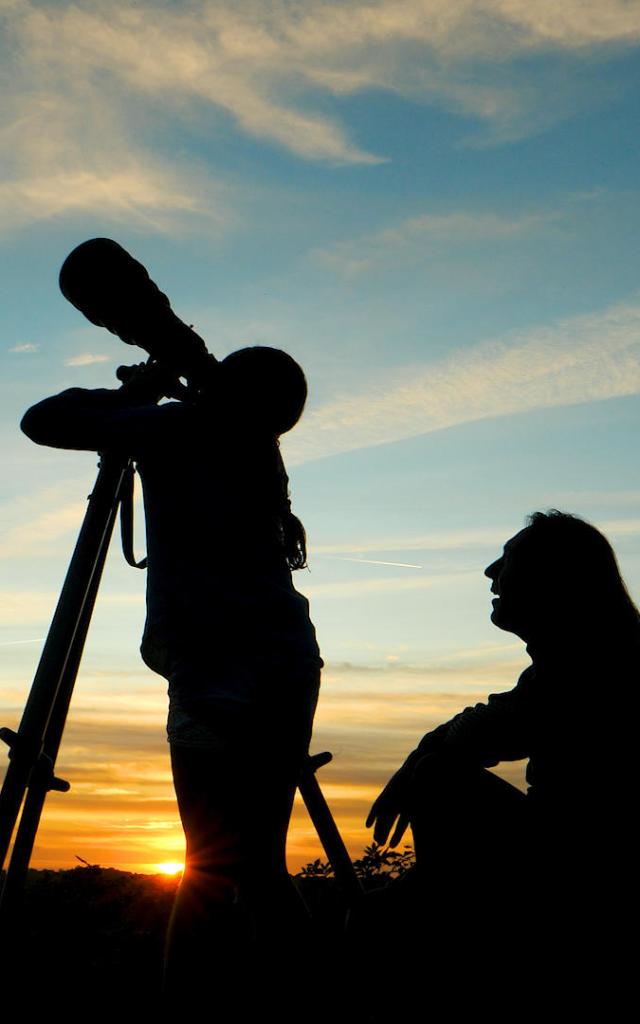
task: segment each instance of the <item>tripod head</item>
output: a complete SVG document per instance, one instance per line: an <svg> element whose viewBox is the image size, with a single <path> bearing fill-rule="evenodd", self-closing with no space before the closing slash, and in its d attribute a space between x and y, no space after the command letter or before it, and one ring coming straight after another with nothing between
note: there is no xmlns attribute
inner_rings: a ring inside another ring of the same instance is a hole
<svg viewBox="0 0 640 1024"><path fill-rule="evenodd" d="M214 356L209 353L203 340L172 311L168 298L150 278L145 268L115 241L105 238L95 238L82 243L71 252L62 265L59 281L62 294L95 325L104 327L127 344L139 346L149 353L151 359L171 371L177 381L180 377L186 378L191 391L196 393L206 387L218 364Z"/></svg>

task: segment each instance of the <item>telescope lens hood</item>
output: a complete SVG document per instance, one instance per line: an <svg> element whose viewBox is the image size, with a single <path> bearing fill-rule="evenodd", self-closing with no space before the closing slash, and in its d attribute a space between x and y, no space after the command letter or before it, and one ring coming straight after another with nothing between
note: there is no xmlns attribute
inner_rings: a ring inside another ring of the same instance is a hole
<svg viewBox="0 0 640 1024"><path fill-rule="evenodd" d="M170 308L169 301L149 277L146 269L115 241L107 238L95 238L82 243L71 252L62 265L58 281L63 295L93 323L107 328L128 342L137 331L141 313L147 321L166 315Z"/></svg>
<svg viewBox="0 0 640 1024"><path fill-rule="evenodd" d="M145 268L115 241L107 238L93 238L79 245L68 256L60 269L59 282L62 293L93 324L106 328L126 343L140 346L154 358L159 359L173 367L179 376L191 377L202 366L210 367L211 360L203 340L175 315L166 296L150 278Z"/></svg>

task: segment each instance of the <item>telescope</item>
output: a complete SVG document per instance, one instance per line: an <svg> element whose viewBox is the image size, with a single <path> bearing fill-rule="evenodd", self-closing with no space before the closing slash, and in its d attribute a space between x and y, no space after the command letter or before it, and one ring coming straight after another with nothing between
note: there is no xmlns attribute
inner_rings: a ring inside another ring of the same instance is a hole
<svg viewBox="0 0 640 1024"><path fill-rule="evenodd" d="M107 329L127 344L139 346L147 352L153 362L160 364L174 375L187 381L187 390L193 397L203 391L215 375L218 362L208 351L202 338L173 312L168 298L151 279L145 267L116 242L107 238L95 238L78 245L68 256L60 269L59 282L62 293L91 323Z"/></svg>
<svg viewBox="0 0 640 1024"><path fill-rule="evenodd" d="M99 470L18 730L0 727L0 739L10 747L9 764L0 795L0 870L16 833L0 902L1 935L11 953L12 927L17 920L28 867L46 796L52 790L67 792L69 783L55 775L55 764L115 522L120 511L123 551L128 563L142 569L147 561L136 562L133 553L133 495L134 467L132 459L114 451L100 454ZM150 278L145 268L113 240L98 237L82 243L69 254L60 271L60 286L64 296L92 322L120 337L125 343L142 347L150 357L140 374L137 396L155 404L163 395L196 400L207 393L221 367L198 334L175 315L166 296ZM307 390L301 369L288 355L275 349L257 348L234 353L226 362L227 384L241 380L247 360L234 358L249 352L256 397L262 419L278 434L292 427L303 408L298 397L287 405L287 396L297 372ZM309 756L299 778L299 789L338 881L346 891L357 897L361 888L343 842L316 779L315 771L332 758L330 753ZM276 379L271 369L270 392L265 398L258 390L261 384L259 371L267 363L276 368ZM117 375L126 383L137 368L120 367Z"/></svg>
<svg viewBox="0 0 640 1024"><path fill-rule="evenodd" d="M228 356L221 363L209 352L202 338L173 312L167 297L150 278L147 270L116 242L106 238L95 238L81 244L70 253L60 270L59 283L63 294L91 323L105 328L129 345L137 345L148 353L149 361L146 368L119 367L117 377L126 384L135 373L140 377L137 393L153 402L164 396L193 402L215 396L218 403L235 402L242 414L272 434L279 435L291 429L300 417L306 400L307 388L303 371L291 357L281 350L264 346L243 349ZM216 391L223 368L225 377L224 386Z"/></svg>

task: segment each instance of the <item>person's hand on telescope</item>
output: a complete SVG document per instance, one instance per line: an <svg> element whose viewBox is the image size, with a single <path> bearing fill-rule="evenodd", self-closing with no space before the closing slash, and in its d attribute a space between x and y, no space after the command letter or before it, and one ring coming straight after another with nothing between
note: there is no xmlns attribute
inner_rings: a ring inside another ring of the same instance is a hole
<svg viewBox="0 0 640 1024"><path fill-rule="evenodd" d="M373 804L366 820L366 827L374 826L374 842L384 846L393 827L389 845L394 848L400 842L410 823L409 804L415 759L412 754L398 771L394 774Z"/></svg>
<svg viewBox="0 0 640 1024"><path fill-rule="evenodd" d="M180 382L173 371L164 364L157 362L143 362L132 366L123 366L118 368L117 376L123 383L118 391L119 401L124 405L132 405L153 403L164 397L170 397L183 399L187 397L187 389Z"/></svg>

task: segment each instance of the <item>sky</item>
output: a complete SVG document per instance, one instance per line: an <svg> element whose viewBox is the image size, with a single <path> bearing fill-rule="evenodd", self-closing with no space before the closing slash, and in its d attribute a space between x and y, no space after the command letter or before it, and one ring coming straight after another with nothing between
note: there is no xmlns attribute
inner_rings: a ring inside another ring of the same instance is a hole
<svg viewBox="0 0 640 1024"><path fill-rule="evenodd" d="M637 273L640 1L633 0L341 0L221 0L149 3L0 0L3 176L0 185L1 531L0 723L16 728L96 472L96 455L38 448L21 435L18 420L31 403L67 387L114 387L116 366L144 358L83 318L58 292L57 273L67 253L87 237L113 237L139 260L217 357L251 343L282 346L304 366L311 391L304 418L281 445L290 471L293 506L309 533L309 569L295 573L295 585L308 596L326 666L312 749L335 754L319 778L350 851L357 856L371 839L363 820L378 790L426 731L492 692L509 689L529 661L520 640L491 626L489 583L482 572L533 510L558 507L594 522L612 541L633 597L640 600L640 482L635 445L640 421L640 285ZM183 841L172 789L165 732L166 684L140 662L138 647L144 616L144 574L127 567L114 540L57 766L72 791L49 796L33 860L35 867L72 867L76 858L141 872L182 857ZM288 844L291 870L321 855L314 829L297 805ZM506 764L503 775L522 785L523 764Z"/></svg>

